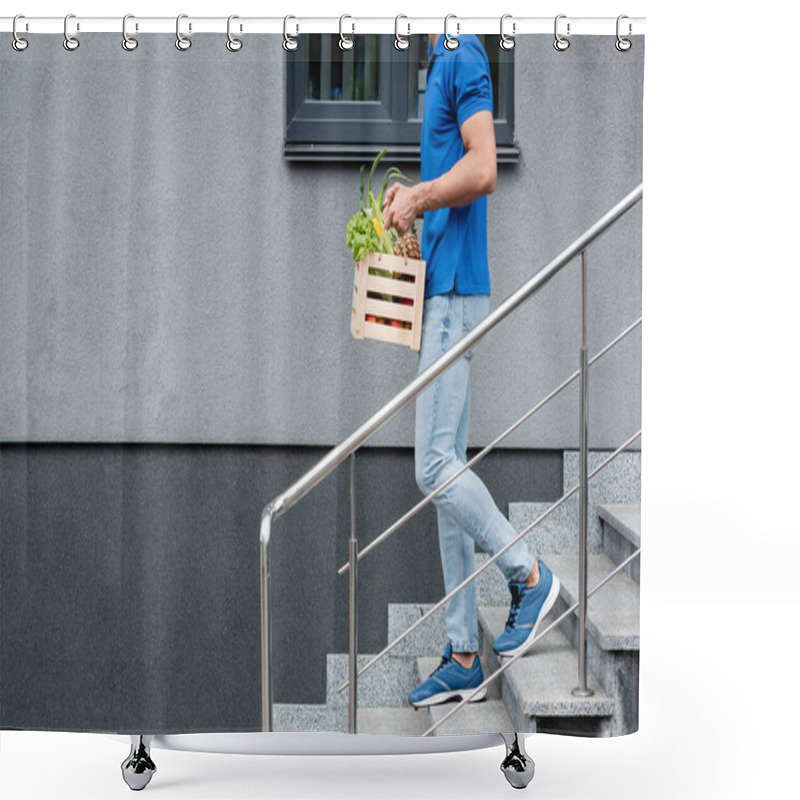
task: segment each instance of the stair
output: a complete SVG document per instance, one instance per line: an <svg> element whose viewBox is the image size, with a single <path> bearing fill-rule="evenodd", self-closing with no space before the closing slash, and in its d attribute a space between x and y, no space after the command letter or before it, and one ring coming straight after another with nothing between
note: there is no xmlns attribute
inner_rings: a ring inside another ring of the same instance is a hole
<svg viewBox="0 0 800 800"><path fill-rule="evenodd" d="M639 503L615 503L599 505L597 509L602 523L604 552L616 563L622 562L641 546L641 507ZM640 581L640 559L637 558L625 568L625 572L637 585Z"/></svg>
<svg viewBox="0 0 800 800"><path fill-rule="evenodd" d="M555 719L560 721L558 731L598 735L606 732L615 709L614 699L606 694L593 675L589 675L588 686L595 691L591 697L581 698L572 695L572 690L577 685L578 667L578 653L560 629L556 628L549 632L524 656L511 665L499 678L501 694L517 732L532 732L555 729ZM507 607L480 607L479 612L480 623L488 639L493 639L503 631L508 611ZM503 662L489 647L484 656L484 662L489 671L495 671ZM555 618L552 612L541 624L541 632Z"/></svg>
<svg viewBox="0 0 800 800"><path fill-rule="evenodd" d="M608 736L634 732L638 727L639 629L639 564L637 559L589 599L587 606L587 656L589 697L576 697L571 693L578 683L578 614L570 614L491 684L485 701L466 704L436 731L434 735L498 732L557 732L577 735ZM417 711L408 704L408 692L437 667L446 641L444 608L440 609L358 680L358 727L359 733L421 735L453 708L452 702ZM622 453L590 482L588 585L592 588L641 545L641 514L639 500L640 453ZM578 598L578 499L574 495L525 537L534 552L544 560L561 582L559 600L538 630L542 631ZM348 731L348 692L337 693L338 687L348 679L348 655L329 653L327 663L327 693L325 705L275 705L275 729ZM490 646L504 628L510 599L506 581L494 563L476 579L481 659L487 677L503 663ZM388 607L388 642L393 641L433 607L428 603L391 603ZM548 510L551 503L509 503L509 521L519 532ZM578 452L564 452L564 487L569 490L578 480ZM589 459L590 471L607 457L608 453L592 452ZM476 567L486 563L488 555L477 551ZM359 667L373 657L361 654Z"/></svg>
<svg viewBox="0 0 800 800"><path fill-rule="evenodd" d="M639 586L623 573L619 573L594 594L587 602L587 632L603 650L639 650ZM577 555L551 555L542 558L559 578L561 585L560 599L564 610L578 601L579 560ZM592 589L615 568L615 564L606 554L596 554L588 556L588 590Z"/></svg>
<svg viewBox="0 0 800 800"><path fill-rule="evenodd" d="M396 656L430 656L443 651L443 643L445 639L445 608L441 607L438 611L395 647L392 653ZM389 643L393 641L432 608L433 604L398 604L388 605L388 624L387 637Z"/></svg>
<svg viewBox="0 0 800 800"><path fill-rule="evenodd" d="M357 714L357 725L359 733L387 735L402 735L421 736L428 728L428 720L426 715L409 706L401 708L359 708Z"/></svg>
<svg viewBox="0 0 800 800"><path fill-rule="evenodd" d="M484 734L488 732L512 733L516 730L508 714L503 701L500 698L473 703L468 703L435 730L432 735L453 735ZM443 718L453 707L453 703L446 703L438 706L433 706L427 709L428 721L431 726Z"/></svg>
<svg viewBox="0 0 800 800"><path fill-rule="evenodd" d="M407 696L410 689L417 681L416 663L414 657L398 656L390 653L358 678L358 704L360 708L394 708L408 706ZM347 708L349 700L348 689L338 693L338 687L348 680L349 654L327 654L327 682L326 705L331 708ZM359 653L358 662L359 670L375 656Z"/></svg>
<svg viewBox="0 0 800 800"><path fill-rule="evenodd" d="M331 708L324 704L289 704L275 703L273 707L273 730L280 732L296 732L317 731L348 732L348 717L346 708Z"/></svg>
<svg viewBox="0 0 800 800"><path fill-rule="evenodd" d="M575 552L576 543L575 526L578 516L577 493L553 511L526 536L525 540L536 553L568 553ZM527 502L528 503L509 503L509 521L517 532L521 532L551 508L552 503ZM599 551L601 547L599 535L592 549Z"/></svg>
<svg viewBox="0 0 800 800"><path fill-rule="evenodd" d="M501 697L498 684L491 684L487 689L487 698L483 701L469 703L434 731L434 735L445 735L495 732L513 732L514 728ZM425 715L427 722L426 728L442 719L453 707L456 701L420 710L418 714ZM439 657L422 657L417 659L417 684L433 672L440 662ZM441 650L442 637L438 643Z"/></svg>
<svg viewBox="0 0 800 800"><path fill-rule="evenodd" d="M600 506L639 506L641 494L641 454L636 451L626 451L619 454L589 482L588 549L590 553L602 552L604 532L599 512ZM526 539L537 553L577 553L579 522L579 500L577 491L535 529ZM509 521L516 530L521 531L551 505L536 503L509 503ZM563 490L568 491L578 484L579 476L579 451L564 451L563 460ZM588 468L590 473L609 457L611 451L590 451L588 455Z"/></svg>

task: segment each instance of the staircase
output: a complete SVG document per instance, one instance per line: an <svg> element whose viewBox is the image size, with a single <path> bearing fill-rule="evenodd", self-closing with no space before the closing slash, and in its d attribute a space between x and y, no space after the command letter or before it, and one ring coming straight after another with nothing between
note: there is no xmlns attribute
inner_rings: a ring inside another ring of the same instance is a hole
<svg viewBox="0 0 800 800"><path fill-rule="evenodd" d="M439 735L496 732L556 732L576 735L609 736L630 733L638 729L639 634L639 562L638 558L588 600L587 627L588 685L595 693L586 699L571 695L578 682L578 628L576 612L570 615L490 685L486 701L466 705L433 733ZM421 735L453 707L449 703L417 711L408 704L408 692L437 667L446 641L443 607L358 680L358 729L360 733L407 735ZM589 590L641 545L639 452L624 452L590 483L588 586ZM573 497L530 532L525 540L561 580L560 598L539 631L578 600L578 500ZM347 691L337 693L338 687L347 680L348 658L346 654L327 655L327 692L325 705L274 705L274 730L293 731L322 730L348 732ZM477 578L481 659L486 677L501 665L490 644L502 632L511 600L503 575L492 565ZM422 604L388 604L388 642L396 638L433 606ZM520 532L549 508L550 503L511 503L508 520ZM564 486L567 490L578 482L578 453L564 452ZM607 453L590 452L589 470L604 459ZM476 567L489 557L477 552ZM373 656L359 655L359 667Z"/></svg>

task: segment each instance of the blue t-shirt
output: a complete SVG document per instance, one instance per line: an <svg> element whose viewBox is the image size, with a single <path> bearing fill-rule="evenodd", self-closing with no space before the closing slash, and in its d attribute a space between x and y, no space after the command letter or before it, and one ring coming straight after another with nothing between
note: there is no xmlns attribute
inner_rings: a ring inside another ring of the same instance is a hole
<svg viewBox="0 0 800 800"><path fill-rule="evenodd" d="M450 170L466 152L459 128L471 116L480 111L493 109L491 80L487 56L476 35L461 35L459 48L451 51L444 47L444 37L440 36L435 48L429 47L429 59L421 140L421 180L433 180ZM425 211L421 246L423 259L427 262L425 297L448 292L455 287L456 294L490 294L487 242L487 197L482 196L469 205Z"/></svg>

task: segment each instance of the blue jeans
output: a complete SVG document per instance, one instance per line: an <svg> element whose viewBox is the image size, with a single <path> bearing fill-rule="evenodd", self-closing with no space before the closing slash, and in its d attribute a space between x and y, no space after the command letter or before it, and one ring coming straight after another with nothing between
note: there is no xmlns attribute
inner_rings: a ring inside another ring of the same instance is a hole
<svg viewBox="0 0 800 800"><path fill-rule="evenodd" d="M471 361L476 351L472 348L418 396L416 401L415 476L419 488L427 496L465 464L470 407ZM437 510L441 562L446 592L450 592L475 570L475 542L485 553L494 554L518 534L497 507L485 485L472 470L468 470L432 500ZM489 295L458 295L452 292L425 298L418 373L422 372L451 346L469 332L489 313ZM454 652L478 652L478 634L476 589L474 581L448 602L446 609L446 632ZM523 540L496 561L508 581L524 582L536 560Z"/></svg>

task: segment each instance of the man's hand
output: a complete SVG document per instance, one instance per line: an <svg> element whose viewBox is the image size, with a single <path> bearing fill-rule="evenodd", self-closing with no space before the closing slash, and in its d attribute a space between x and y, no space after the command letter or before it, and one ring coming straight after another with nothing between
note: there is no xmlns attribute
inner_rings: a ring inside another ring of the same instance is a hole
<svg viewBox="0 0 800 800"><path fill-rule="evenodd" d="M415 187L408 187L400 183L394 183L387 191L384 197L384 218L386 228L394 227L400 236L410 229L420 210L416 198Z"/></svg>

